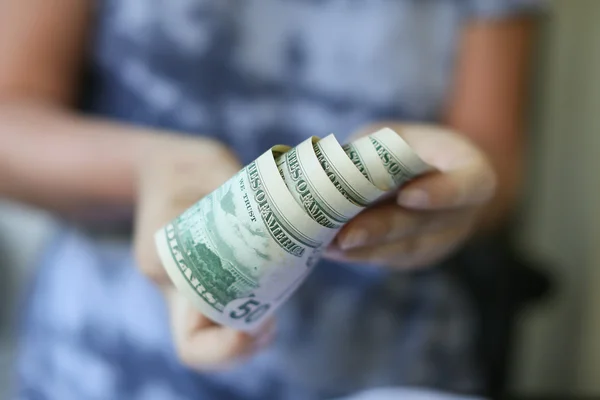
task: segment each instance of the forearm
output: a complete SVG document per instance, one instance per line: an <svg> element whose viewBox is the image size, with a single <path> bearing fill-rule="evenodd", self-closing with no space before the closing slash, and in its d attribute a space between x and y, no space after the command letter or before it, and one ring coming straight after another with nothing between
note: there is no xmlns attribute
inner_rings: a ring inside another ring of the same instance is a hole
<svg viewBox="0 0 600 400"><path fill-rule="evenodd" d="M137 128L84 117L63 108L33 101L14 101L0 103L0 197L6 197L56 211L74 213L86 212L96 207L130 207L133 203L135 166L155 134Z"/></svg>
<svg viewBox="0 0 600 400"><path fill-rule="evenodd" d="M486 230L497 228L512 211L518 196L522 176L525 123L528 100L527 92L529 85L531 55L535 30L535 21L528 19L510 18L502 21L472 21L464 29L458 55L455 76L446 106L444 123L472 140L476 146L487 155L496 173L497 179L496 195L486 208L481 211L480 228Z"/></svg>
<svg viewBox="0 0 600 400"><path fill-rule="evenodd" d="M496 174L496 187L494 196L487 205L482 208L478 215L477 226L479 232L486 233L495 230L502 226L512 214L518 201L522 182L524 163L523 157L524 139L520 133L523 128L521 124L514 124L498 123L492 127L481 124L470 124L459 121L450 120L448 124L449 128L466 136L486 155Z"/></svg>
<svg viewBox="0 0 600 400"><path fill-rule="evenodd" d="M481 210L478 224L480 231L486 232L491 231L500 227L510 218L514 211L519 199L522 180L523 159L517 154L503 160L491 161L497 173L497 185L496 194L489 204Z"/></svg>

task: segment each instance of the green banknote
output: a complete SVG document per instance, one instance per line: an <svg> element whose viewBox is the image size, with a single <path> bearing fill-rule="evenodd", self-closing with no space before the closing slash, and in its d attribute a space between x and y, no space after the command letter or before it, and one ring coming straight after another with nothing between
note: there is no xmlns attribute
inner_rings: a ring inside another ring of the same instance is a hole
<svg viewBox="0 0 600 400"><path fill-rule="evenodd" d="M157 233L155 238L161 261L178 289L186 293L200 311L216 322L249 331L277 306L277 300L286 294L289 284L305 276L316 263L324 245L330 242L336 232L318 224L298 205L288 190L279 173L274 159L278 154L268 151L237 174L216 190L198 202Z"/></svg>
<svg viewBox="0 0 600 400"><path fill-rule="evenodd" d="M394 131L388 128L384 128L371 135L367 136L381 160L382 164L393 181L394 186L398 187L407 181L431 170L431 167L421 160L404 140Z"/></svg>
<svg viewBox="0 0 600 400"><path fill-rule="evenodd" d="M315 153L313 145L318 142L318 138L314 137L306 140L280 157L277 161L280 173L290 192L296 201L306 212L314 220L325 227L336 229L340 227L363 209L345 197L332 182L322 167Z"/></svg>
<svg viewBox="0 0 600 400"><path fill-rule="evenodd" d="M346 153L357 169L376 187L383 191L388 191L393 188L393 182L387 171L383 165L375 149L370 141L370 137L363 137L346 145L343 148Z"/></svg>
<svg viewBox="0 0 600 400"><path fill-rule="evenodd" d="M355 168L357 163L356 158L352 158L356 154L350 155L346 152L355 150L345 150L339 143L333 134L331 134L313 144L315 154L321 166L336 189L347 199L358 206L365 207L381 197L385 192L373 185L366 175L364 175L360 169Z"/></svg>
<svg viewBox="0 0 600 400"><path fill-rule="evenodd" d="M158 253L163 265L174 284L203 314L217 323L246 331L254 331L300 286L316 264L325 248L343 225L389 190L429 168L393 130L383 130L358 140L343 148L332 134L321 140L314 137L304 141L294 148L275 146L250 163L220 187L199 201L156 233L155 240Z"/></svg>

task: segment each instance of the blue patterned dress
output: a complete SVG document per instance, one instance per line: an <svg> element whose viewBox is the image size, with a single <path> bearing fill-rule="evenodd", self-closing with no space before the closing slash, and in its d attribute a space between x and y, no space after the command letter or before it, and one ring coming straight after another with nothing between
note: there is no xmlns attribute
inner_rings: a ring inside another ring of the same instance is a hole
<svg viewBox="0 0 600 400"><path fill-rule="evenodd" d="M116 120L214 137L229 145L246 164L275 143L297 144L306 137L334 132L342 139L366 123L381 120L437 121L449 89L460 28L470 17L500 17L530 10L538 2L517 0L103 0L97 5L88 81L85 86L87 112ZM459 286L440 267L417 273L384 272L323 262L278 314L278 338L272 346L235 370L201 375L180 365L174 353L165 307L156 288L135 269L128 240L121 243L97 240L84 231L65 226L45 253L26 305L18 366L18 399L64 400L303 399L337 398L375 387L426 387L455 392L472 393L480 388L481 378L474 360L472 311Z"/></svg>

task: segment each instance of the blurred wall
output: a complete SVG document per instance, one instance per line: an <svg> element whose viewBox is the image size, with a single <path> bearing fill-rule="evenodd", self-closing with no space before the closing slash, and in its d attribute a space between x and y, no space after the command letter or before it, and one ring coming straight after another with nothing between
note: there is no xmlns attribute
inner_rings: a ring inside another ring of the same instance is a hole
<svg viewBox="0 0 600 400"><path fill-rule="evenodd" d="M533 393L561 392L575 394L600 394L600 279L600 74L600 0L554 0L546 22L539 63L534 102L534 126L531 139L531 166L520 242L525 250L549 262L548 269L559 285L559 294L548 303L525 314L525 322L522 326L517 369L514 376L514 385L519 391Z"/></svg>

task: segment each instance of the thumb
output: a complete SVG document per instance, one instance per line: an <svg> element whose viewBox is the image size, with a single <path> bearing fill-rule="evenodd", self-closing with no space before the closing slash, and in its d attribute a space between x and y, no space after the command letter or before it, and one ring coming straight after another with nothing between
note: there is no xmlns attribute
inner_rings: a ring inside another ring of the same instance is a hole
<svg viewBox="0 0 600 400"><path fill-rule="evenodd" d="M490 200L495 192L496 178L493 168L484 153L465 137L450 130L433 126L419 125L407 125L398 130L402 136L420 157L438 171L410 182L399 191L397 197L398 204L407 208L420 209L438 209L455 208L482 204Z"/></svg>

